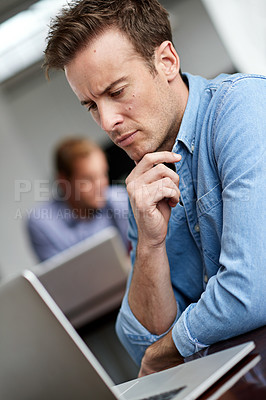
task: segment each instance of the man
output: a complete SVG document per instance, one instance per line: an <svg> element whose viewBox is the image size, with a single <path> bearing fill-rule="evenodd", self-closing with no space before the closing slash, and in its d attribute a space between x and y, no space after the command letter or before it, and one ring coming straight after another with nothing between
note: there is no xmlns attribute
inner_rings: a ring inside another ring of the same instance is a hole
<svg viewBox="0 0 266 400"><path fill-rule="evenodd" d="M106 157L100 147L93 142L84 138L75 137L66 139L59 144L55 152L55 167L57 177L56 181L60 194L57 193L54 199L43 204L31 212L28 222L28 231L32 245L39 260L43 261L66 249L109 226L115 226L120 233L126 247L129 248L127 233L128 227L128 200L126 190L121 186L109 186L108 175L108 166Z"/></svg>
<svg viewBox="0 0 266 400"><path fill-rule="evenodd" d="M130 277L126 294L117 321L117 333L132 357L141 365L140 376L160 370L182 361L182 357L187 356L213 343L249 331L266 323L265 295L266 291L265 257L265 213L262 208L265 200L266 77L235 75L222 75L211 81L180 72L180 61L173 44L167 13L156 0L92 0L76 2L55 19L51 27L45 54L45 66L48 74L50 68L63 69L71 87L83 106L88 109L93 118L119 147L123 148L137 165L126 180L131 205L129 234L132 244L132 257L133 271ZM169 168L166 163L175 165L176 172Z"/></svg>

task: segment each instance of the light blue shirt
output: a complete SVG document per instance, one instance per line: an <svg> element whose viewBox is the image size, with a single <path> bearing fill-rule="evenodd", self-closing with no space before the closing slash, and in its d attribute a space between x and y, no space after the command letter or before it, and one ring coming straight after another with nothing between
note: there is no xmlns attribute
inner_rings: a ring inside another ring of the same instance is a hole
<svg viewBox="0 0 266 400"><path fill-rule="evenodd" d="M96 211L90 218L80 218L76 215L75 210L72 210L65 201L59 200L53 200L42 204L31 211L27 225L28 230L31 243L36 254L41 262L57 254L107 227L112 226L117 228L127 249L129 249L129 243L127 234L128 228L128 197L124 186L109 186L107 193L107 202L105 207Z"/></svg>
<svg viewBox="0 0 266 400"><path fill-rule="evenodd" d="M186 74L189 85L189 98L173 151L182 155L182 160L176 164L176 170L180 177L181 202L172 210L166 242L167 252L170 266L172 286L176 297L178 311L172 332L173 341L182 356L188 356L211 344L240 334L266 324L266 213L265 209L266 193L266 77L254 75L221 75L210 81L203 78ZM117 320L116 329L121 341L135 361L139 364L146 348L161 337L152 334L136 319L129 307L127 291ZM137 240L137 228L131 209L129 235L132 242L132 266L134 263Z"/></svg>

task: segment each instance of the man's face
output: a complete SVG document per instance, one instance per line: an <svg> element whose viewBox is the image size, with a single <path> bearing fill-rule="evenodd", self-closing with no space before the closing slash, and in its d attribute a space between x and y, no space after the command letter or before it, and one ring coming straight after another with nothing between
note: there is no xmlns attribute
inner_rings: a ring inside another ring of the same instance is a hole
<svg viewBox="0 0 266 400"><path fill-rule="evenodd" d="M152 74L146 63L135 51L129 40L117 30L110 29L96 39L84 49L79 52L76 56L65 68L66 77L71 87L81 102L90 112L97 123L109 136L114 143L125 150L132 159L138 162L147 153L162 150L170 150L177 132L181 117L178 118L178 100L174 96L164 70L164 65L158 61L155 65L157 73Z"/></svg>
<svg viewBox="0 0 266 400"><path fill-rule="evenodd" d="M104 154L100 150L96 150L87 157L77 159L74 164L72 174L69 180L71 187L71 196L70 200L72 207L82 209L91 209L95 210L104 207L106 203L106 191L108 184L108 165Z"/></svg>

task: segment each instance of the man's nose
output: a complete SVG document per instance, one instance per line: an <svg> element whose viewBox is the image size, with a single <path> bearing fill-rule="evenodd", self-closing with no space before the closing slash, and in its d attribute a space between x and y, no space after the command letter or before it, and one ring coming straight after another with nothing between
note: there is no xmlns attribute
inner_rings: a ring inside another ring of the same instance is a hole
<svg viewBox="0 0 266 400"><path fill-rule="evenodd" d="M99 112L100 121L100 125L103 130L107 132L111 132L118 127L118 125L122 123L123 121L123 117L119 109L119 105L111 102L107 102L103 104L98 108Z"/></svg>

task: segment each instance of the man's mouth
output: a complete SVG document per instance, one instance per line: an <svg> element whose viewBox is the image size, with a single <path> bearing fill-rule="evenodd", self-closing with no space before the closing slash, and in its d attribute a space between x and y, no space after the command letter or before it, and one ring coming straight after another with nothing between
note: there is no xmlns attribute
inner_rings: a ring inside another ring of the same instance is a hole
<svg viewBox="0 0 266 400"><path fill-rule="evenodd" d="M137 131L135 131L133 132L117 137L119 138L116 138L115 143L120 147L125 147L131 144L133 141L137 133Z"/></svg>

